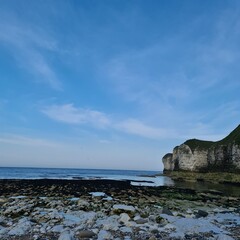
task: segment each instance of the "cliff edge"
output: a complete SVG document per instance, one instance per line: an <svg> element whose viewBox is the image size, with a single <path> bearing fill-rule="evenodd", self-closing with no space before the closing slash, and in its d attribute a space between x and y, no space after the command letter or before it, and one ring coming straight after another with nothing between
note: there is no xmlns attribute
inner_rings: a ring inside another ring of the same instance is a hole
<svg viewBox="0 0 240 240"><path fill-rule="evenodd" d="M191 139L178 146L173 149L173 153L169 153L164 156L162 160L164 165L164 172L171 171L177 171L179 170L195 172L210 172L214 171L235 172L240 172L240 125L231 132L228 136L221 140L216 142L210 141L206 141L195 139Z"/></svg>

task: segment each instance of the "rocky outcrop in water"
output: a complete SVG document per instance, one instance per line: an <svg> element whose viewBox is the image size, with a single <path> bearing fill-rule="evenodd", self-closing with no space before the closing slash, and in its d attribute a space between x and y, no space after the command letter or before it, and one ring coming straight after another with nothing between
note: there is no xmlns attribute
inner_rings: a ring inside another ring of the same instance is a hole
<svg viewBox="0 0 240 240"><path fill-rule="evenodd" d="M227 137L217 142L205 141L194 139L188 140L179 146L178 146L173 149L173 153L169 153L164 156L162 160L164 165L164 171L175 171L180 170L197 172L200 171L219 171L236 172L240 172L240 124L235 130L230 133Z"/></svg>

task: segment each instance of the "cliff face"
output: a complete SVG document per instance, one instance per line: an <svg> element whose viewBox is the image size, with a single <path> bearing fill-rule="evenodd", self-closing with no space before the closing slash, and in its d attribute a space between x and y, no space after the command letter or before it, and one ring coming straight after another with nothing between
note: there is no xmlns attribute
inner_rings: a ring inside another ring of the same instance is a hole
<svg viewBox="0 0 240 240"><path fill-rule="evenodd" d="M240 125L225 138L220 141L216 142L205 141L194 139L189 140L173 149L173 153L169 153L164 156L162 160L164 165L164 171L174 171L178 170L195 171L217 171L240 172Z"/></svg>

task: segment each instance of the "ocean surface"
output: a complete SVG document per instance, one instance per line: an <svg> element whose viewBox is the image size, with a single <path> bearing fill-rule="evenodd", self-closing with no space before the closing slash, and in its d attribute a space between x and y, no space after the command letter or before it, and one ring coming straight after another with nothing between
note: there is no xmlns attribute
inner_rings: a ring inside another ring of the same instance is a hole
<svg viewBox="0 0 240 240"><path fill-rule="evenodd" d="M148 171L126 170L116 170L94 169L79 169L57 168L26 168L4 167L0 167L0 179L66 179L70 180L85 179L99 179L122 180L131 180L131 185L148 186L169 186L174 184L170 178L164 176L160 176L154 177L154 175L160 172L158 171Z"/></svg>
<svg viewBox="0 0 240 240"><path fill-rule="evenodd" d="M171 178L164 176L153 176L162 172L157 171L145 171L123 170L116 170L94 169L79 169L57 168L28 168L6 167L0 167L0 179L56 179L79 180L83 179L87 180L96 179L121 180L131 180L131 185L138 186L173 186L183 188L188 188L200 191L206 191L210 189L221 191L227 195L240 196L240 188L239 186L220 184L216 184L204 182L174 182Z"/></svg>

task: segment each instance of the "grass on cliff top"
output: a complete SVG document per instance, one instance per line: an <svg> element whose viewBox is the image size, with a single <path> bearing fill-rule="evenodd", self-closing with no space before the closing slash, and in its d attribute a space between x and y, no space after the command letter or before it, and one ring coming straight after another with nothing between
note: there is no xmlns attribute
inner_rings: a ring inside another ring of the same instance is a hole
<svg viewBox="0 0 240 240"><path fill-rule="evenodd" d="M197 148L202 150L207 149L211 147L214 147L220 145L226 145L230 143L234 143L240 145L240 125L238 125L238 127L233 130L228 136L221 140L216 142L210 141L206 141L202 140L194 139L187 140L187 141L183 143L187 145L191 148L192 152L193 151Z"/></svg>
<svg viewBox="0 0 240 240"><path fill-rule="evenodd" d="M201 181L215 183L224 183L235 184L239 185L240 183L240 174L236 173L221 172L216 172L198 173L194 172L176 171L171 171L173 172L169 172L166 174L174 180L183 180L189 182Z"/></svg>

